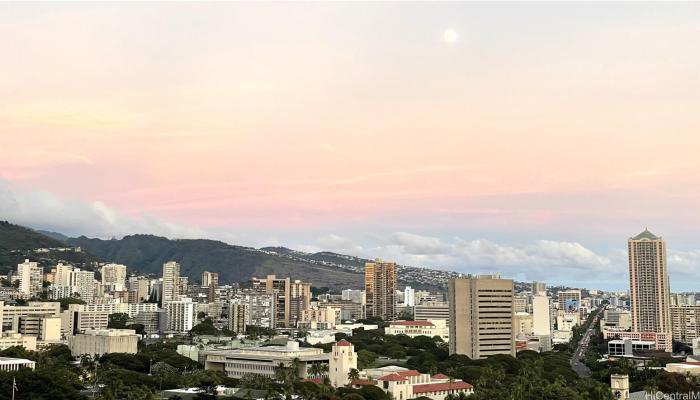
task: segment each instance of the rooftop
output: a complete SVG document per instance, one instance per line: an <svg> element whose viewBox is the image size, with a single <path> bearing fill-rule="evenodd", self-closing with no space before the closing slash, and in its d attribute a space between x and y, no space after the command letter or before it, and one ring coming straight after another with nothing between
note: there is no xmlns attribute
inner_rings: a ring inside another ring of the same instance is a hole
<svg viewBox="0 0 700 400"><path fill-rule="evenodd" d="M418 385L413 386L413 391L414 395L418 394L436 392L440 391L459 390L468 390L473 388L472 385L463 381L457 381L450 383L438 383Z"/></svg>
<svg viewBox="0 0 700 400"><path fill-rule="evenodd" d="M394 321L390 323L390 325L401 326L433 326L433 323L429 321Z"/></svg>
<svg viewBox="0 0 700 400"><path fill-rule="evenodd" d="M381 377L377 379L379 380L384 381L402 381L406 380L405 378L396 373L391 374Z"/></svg>
<svg viewBox="0 0 700 400"><path fill-rule="evenodd" d="M655 235L645 228L645 230L639 234L631 238L633 240L640 240L645 239L654 240L661 239Z"/></svg>

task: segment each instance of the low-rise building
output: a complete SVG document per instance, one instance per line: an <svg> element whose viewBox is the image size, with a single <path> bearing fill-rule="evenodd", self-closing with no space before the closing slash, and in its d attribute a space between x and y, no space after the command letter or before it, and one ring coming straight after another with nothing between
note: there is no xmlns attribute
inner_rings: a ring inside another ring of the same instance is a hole
<svg viewBox="0 0 700 400"><path fill-rule="evenodd" d="M394 321L390 322L389 326L385 328L385 334L392 335L405 335L410 337L425 336L431 337L438 336L445 342L449 341L449 329L445 320L436 319L438 320L405 321Z"/></svg>
<svg viewBox="0 0 700 400"><path fill-rule="evenodd" d="M126 329L87 329L84 333L75 335L68 338L68 345L73 356L80 356L84 354L101 356L108 353L121 353L136 354L138 337L134 330Z"/></svg>
<svg viewBox="0 0 700 400"><path fill-rule="evenodd" d="M3 350L12 347L18 346L23 347L27 350L32 351L36 351L37 347L37 340L36 336L29 336L20 334L14 331L6 331L8 332L3 332L0 338L0 350Z"/></svg>
<svg viewBox="0 0 700 400"><path fill-rule="evenodd" d="M608 356L626 356L630 357L636 354L647 352L655 350L655 343L651 341L647 341L627 339L617 339L608 341Z"/></svg>
<svg viewBox="0 0 700 400"><path fill-rule="evenodd" d="M25 359L4 357L0 357L0 371L5 372L11 372L19 370L21 368L28 368L34 370L36 365L35 361Z"/></svg>
<svg viewBox="0 0 700 400"><path fill-rule="evenodd" d="M670 352L672 351L672 339L670 333L660 332L635 332L617 331L607 330L603 330L603 339L630 339L634 341L646 341L654 343L654 350Z"/></svg>
<svg viewBox="0 0 700 400"><path fill-rule="evenodd" d="M231 350L219 350L199 352L205 356L205 370L223 371L228 377L239 378L247 374L253 374L274 377L276 368L281 364L289 366L298 361L298 376L303 379L308 377L308 368L313 364L328 364L330 355L317 348L300 348L298 342L290 341L284 346L270 346L247 348Z"/></svg>

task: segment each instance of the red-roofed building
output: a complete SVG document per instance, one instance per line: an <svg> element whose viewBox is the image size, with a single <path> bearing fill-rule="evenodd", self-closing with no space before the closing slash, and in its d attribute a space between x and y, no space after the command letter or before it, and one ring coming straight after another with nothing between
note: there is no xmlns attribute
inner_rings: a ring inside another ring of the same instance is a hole
<svg viewBox="0 0 700 400"><path fill-rule="evenodd" d="M411 337L425 336L430 337L439 336L445 341L449 341L449 328L447 327L446 320L423 320L419 321L392 321L389 326L385 328L385 334L390 335L405 335Z"/></svg>
<svg viewBox="0 0 700 400"><path fill-rule="evenodd" d="M358 389L362 387L363 386L373 386L377 385L377 381L371 380L362 379L352 380L351 384L354 388Z"/></svg>
<svg viewBox="0 0 700 400"><path fill-rule="evenodd" d="M439 374L434 375L431 377L433 381L434 380L449 380L449 376L448 376L444 374L439 373Z"/></svg>
<svg viewBox="0 0 700 400"><path fill-rule="evenodd" d="M336 346L354 346L350 342L344 339L342 339L336 343Z"/></svg>
<svg viewBox="0 0 700 400"><path fill-rule="evenodd" d="M460 393L464 393L470 396L473 392L473 386L470 384L460 380L457 380L453 382L432 383L430 384L416 385L412 387L413 396L416 397L422 396L429 397L433 400L444 400L445 397L450 394L457 395Z"/></svg>

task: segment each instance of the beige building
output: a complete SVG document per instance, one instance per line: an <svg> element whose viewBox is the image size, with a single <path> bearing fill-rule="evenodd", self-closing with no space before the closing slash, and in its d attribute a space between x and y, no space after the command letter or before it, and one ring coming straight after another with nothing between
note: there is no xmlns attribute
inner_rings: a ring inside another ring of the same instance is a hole
<svg viewBox="0 0 700 400"><path fill-rule="evenodd" d="M524 312L515 312L513 318L514 336L529 336L533 335L533 317L531 314Z"/></svg>
<svg viewBox="0 0 700 400"><path fill-rule="evenodd" d="M3 332L0 338L0 350L3 350L12 347L18 346L23 347L27 350L32 351L36 351L37 347L37 338L33 336L22 335L16 332L10 331L6 332Z"/></svg>
<svg viewBox="0 0 700 400"><path fill-rule="evenodd" d="M163 264L162 283L162 295L161 304L165 305L168 302L177 300L179 294L180 284L180 264L174 261L170 261Z"/></svg>
<svg viewBox="0 0 700 400"><path fill-rule="evenodd" d="M532 283L532 293L534 296L538 296L538 295L542 296L546 296L546 283L542 282L534 281Z"/></svg>
<svg viewBox="0 0 700 400"><path fill-rule="evenodd" d="M694 339L700 338L700 305L681 305L679 306L671 306L670 309L672 333L673 340L684 343L688 345L692 345Z"/></svg>
<svg viewBox="0 0 700 400"><path fill-rule="evenodd" d="M273 294L276 296L275 314L275 321L276 327L290 327L291 301L290 302L291 295L290 278L278 278L274 275L269 275L265 278L252 278L253 287L256 292L270 295Z"/></svg>
<svg viewBox="0 0 700 400"><path fill-rule="evenodd" d="M392 262L385 262L378 259L373 262L369 262L365 264L365 281L366 303L366 318L378 317L384 320L393 320L396 313L396 291L397 287L396 264Z"/></svg>
<svg viewBox="0 0 700 400"><path fill-rule="evenodd" d="M340 340L331 347L331 350L329 362L329 372L328 376L331 384L334 388L347 386L350 381L348 377L349 374L352 369L357 369L357 355L354 350L354 346L346 340Z"/></svg>
<svg viewBox="0 0 700 400"><path fill-rule="evenodd" d="M475 360L496 354L507 354L515 356L513 316L513 304L514 288L513 281L509 279L501 279L499 275L482 275L484 276L450 279L449 284L450 326L450 354L463 354Z"/></svg>
<svg viewBox="0 0 700 400"><path fill-rule="evenodd" d="M0 357L0 371L5 372L11 372L19 370L21 368L28 368L34 371L37 362L25 359L2 357Z"/></svg>
<svg viewBox="0 0 700 400"><path fill-rule="evenodd" d="M341 323L341 309L336 307L328 306L313 305L302 311L300 319L298 323L298 328L311 329L319 329L321 326L324 329L332 329Z"/></svg>
<svg viewBox="0 0 700 400"><path fill-rule="evenodd" d="M80 356L84 354L101 356L108 353L121 353L136 354L137 350L137 336L135 330L123 329L87 329L84 333L72 336L68 338L68 345L73 356Z"/></svg>
<svg viewBox="0 0 700 400"><path fill-rule="evenodd" d="M103 266L101 270L101 279L102 285L111 287L115 290L122 290L125 288L127 275L127 266L120 264L114 264L110 263Z"/></svg>
<svg viewBox="0 0 700 400"><path fill-rule="evenodd" d="M295 280L290 283L290 316L289 318L290 326L295 326L300 319L301 319L302 311L308 309L311 301L311 283L306 283L299 280Z"/></svg>
<svg viewBox="0 0 700 400"><path fill-rule="evenodd" d="M54 317L60 316L60 302L30 302L26 305L7 305L0 301L0 318L2 321L2 329L5 330L19 331L21 317L34 316L43 317L47 316Z"/></svg>
<svg viewBox="0 0 700 400"><path fill-rule="evenodd" d="M67 336L84 332L90 329L106 329L109 321L109 313L104 311L83 311L82 305L76 304L71 304L68 309L60 314L61 320L61 329L63 334Z"/></svg>
<svg viewBox="0 0 700 400"><path fill-rule="evenodd" d="M36 296L42 291L43 279L43 267L39 266L37 262L31 262L27 259L25 262L17 265L17 274L19 278L19 288L20 292L29 296Z"/></svg>
<svg viewBox="0 0 700 400"><path fill-rule="evenodd" d="M572 289L570 290L564 290L558 292L558 310L569 313L578 313L581 306L581 291L577 289Z"/></svg>
<svg viewBox="0 0 700 400"><path fill-rule="evenodd" d="M431 338L436 336L440 337L443 341L448 342L449 340L449 329L445 320L439 319L434 320L406 321L391 321L388 327L384 328L385 334L390 335L405 335L411 337L426 336Z"/></svg>
<svg viewBox="0 0 700 400"><path fill-rule="evenodd" d="M296 362L298 366L298 377L307 379L309 367L313 364L328 364L330 354L318 348L300 348L298 342L289 341L285 346L270 346L224 350L201 351L200 354L204 359L205 370L223 371L227 377L238 378L250 374L260 375L274 378L276 369L280 364L291 366Z"/></svg>
<svg viewBox="0 0 700 400"><path fill-rule="evenodd" d="M629 273L630 279L630 296L632 316L632 329L636 332L671 332L669 281L666 260L666 244L664 240L646 230L638 235L628 240Z"/></svg>
<svg viewBox="0 0 700 400"><path fill-rule="evenodd" d="M210 287L208 286L218 287L219 285L219 274L215 272L205 271L203 273L202 271L201 282L201 286Z"/></svg>
<svg viewBox="0 0 700 400"><path fill-rule="evenodd" d="M23 335L33 336L37 337L40 341L47 342L56 342L61 340L61 318L48 315L31 315L29 316L23 316L19 318L19 333Z"/></svg>

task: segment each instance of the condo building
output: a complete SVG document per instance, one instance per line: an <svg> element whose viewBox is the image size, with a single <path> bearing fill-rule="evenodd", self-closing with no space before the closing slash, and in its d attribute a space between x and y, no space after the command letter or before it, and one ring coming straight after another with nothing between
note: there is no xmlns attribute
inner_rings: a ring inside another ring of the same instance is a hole
<svg viewBox="0 0 700 400"><path fill-rule="evenodd" d="M384 320L392 320L396 313L396 287L397 283L396 272L396 264L392 262L386 262L378 259L373 262L369 262L365 264L365 281L366 303L366 318L378 317Z"/></svg>
<svg viewBox="0 0 700 400"><path fill-rule="evenodd" d="M632 329L636 332L671 332L669 280L666 259L666 244L663 239L646 230L628 240L628 249L631 309L632 315Z"/></svg>

